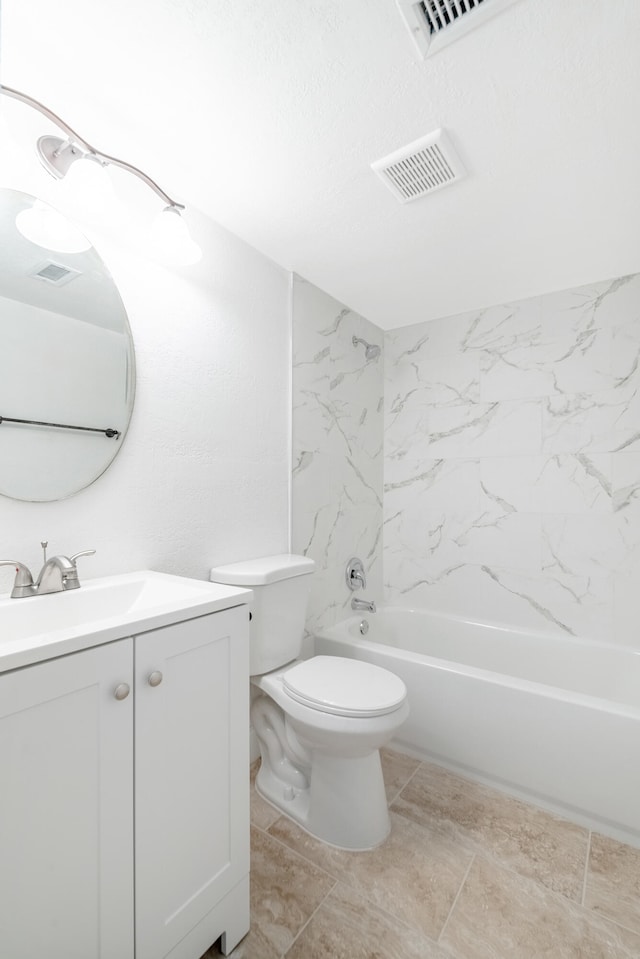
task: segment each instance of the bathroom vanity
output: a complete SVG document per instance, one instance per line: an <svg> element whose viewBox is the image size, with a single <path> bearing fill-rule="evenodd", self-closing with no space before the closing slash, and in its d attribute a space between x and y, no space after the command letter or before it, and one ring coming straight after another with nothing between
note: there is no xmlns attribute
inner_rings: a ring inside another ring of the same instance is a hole
<svg viewBox="0 0 640 959"><path fill-rule="evenodd" d="M0 601L0 956L16 959L184 959L198 959L219 936L227 953L249 929L248 646L248 590L146 572L90 581L74 593Z"/></svg>

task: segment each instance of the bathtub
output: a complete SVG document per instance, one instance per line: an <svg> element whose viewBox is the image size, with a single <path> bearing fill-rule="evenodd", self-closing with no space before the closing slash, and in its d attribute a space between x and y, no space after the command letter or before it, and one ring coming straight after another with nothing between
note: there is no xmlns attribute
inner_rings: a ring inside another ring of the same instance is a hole
<svg viewBox="0 0 640 959"><path fill-rule="evenodd" d="M315 634L315 653L362 659L393 671L404 680L409 693L410 715L394 743L401 750L452 769L634 845L640 847L640 651L561 636L527 633L500 626L469 622L421 610L387 607L373 614L358 615ZM360 633L363 620L370 626L365 636Z"/></svg>

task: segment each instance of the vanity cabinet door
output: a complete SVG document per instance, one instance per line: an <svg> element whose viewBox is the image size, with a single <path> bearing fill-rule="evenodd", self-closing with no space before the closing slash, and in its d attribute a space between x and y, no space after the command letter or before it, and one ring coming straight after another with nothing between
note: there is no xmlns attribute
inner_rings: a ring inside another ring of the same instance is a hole
<svg viewBox="0 0 640 959"><path fill-rule="evenodd" d="M135 763L136 959L162 959L166 956L199 956L226 928L218 928L214 908L249 872L248 830L249 816L248 694L249 686L248 643L248 616L246 607L236 607L135 637Z"/></svg>
<svg viewBox="0 0 640 959"><path fill-rule="evenodd" d="M124 640L0 675L0 955L9 959L133 959L133 818L132 814L133 764L132 738L133 694L117 700L114 694L119 684L127 684L133 692L132 640Z"/></svg>

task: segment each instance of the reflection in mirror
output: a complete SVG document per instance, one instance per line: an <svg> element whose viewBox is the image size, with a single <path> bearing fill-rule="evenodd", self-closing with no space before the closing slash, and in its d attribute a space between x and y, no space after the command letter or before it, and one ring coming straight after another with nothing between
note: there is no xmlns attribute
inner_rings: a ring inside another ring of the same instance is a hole
<svg viewBox="0 0 640 959"><path fill-rule="evenodd" d="M70 246L83 252L69 252L69 236L78 230L57 215L47 217L48 208L40 200L12 190L0 190L0 494L27 501L49 501L64 498L86 487L106 470L121 446L133 409L135 372L133 344L125 309L115 284L94 248L86 241ZM24 235L21 228L33 238L33 211L44 213L51 248L45 248ZM50 227L61 227L61 243L57 243Z"/></svg>

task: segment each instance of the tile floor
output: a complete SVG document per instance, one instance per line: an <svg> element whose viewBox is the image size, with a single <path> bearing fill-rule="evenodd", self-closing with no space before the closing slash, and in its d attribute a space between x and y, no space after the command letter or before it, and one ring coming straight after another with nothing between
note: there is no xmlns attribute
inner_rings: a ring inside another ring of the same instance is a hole
<svg viewBox="0 0 640 959"><path fill-rule="evenodd" d="M251 932L231 954L236 959L535 959L640 959L640 851L607 838L435 766L384 749L383 766L392 821L392 834L380 848L366 853L344 852L317 842L252 792ZM220 956L215 946L202 959Z"/></svg>

